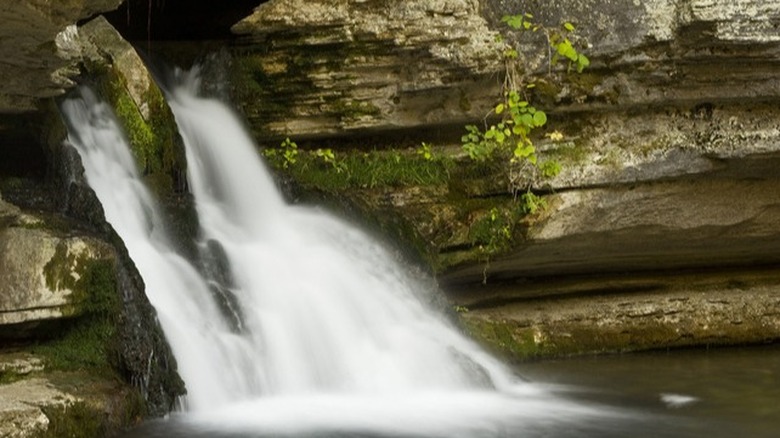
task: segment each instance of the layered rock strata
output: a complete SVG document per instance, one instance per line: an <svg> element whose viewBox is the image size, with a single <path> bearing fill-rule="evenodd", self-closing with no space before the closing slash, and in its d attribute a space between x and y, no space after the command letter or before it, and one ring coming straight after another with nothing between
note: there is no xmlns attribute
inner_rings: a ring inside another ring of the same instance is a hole
<svg viewBox="0 0 780 438"><path fill-rule="evenodd" d="M330 0L298 1L271 1L258 7L253 14L233 26L232 31L242 37L236 50L236 83L237 99L254 130L260 137L305 136L318 137L350 133L456 123L481 117L494 98L500 61L495 40L496 34L478 13L479 1L465 0L399 2Z"/></svg>
<svg viewBox="0 0 780 438"><path fill-rule="evenodd" d="M442 123L480 122L499 97L500 59L494 57L496 33L519 43L527 71L538 75L530 100L549 114L548 123L536 142L543 159L556 159L563 165L560 175L533 188L546 199L548 207L501 230L511 241L501 253L486 257L475 232L494 209L508 212L514 208L505 166L473 172L456 163L447 181L431 186L354 187L336 191L337 205L362 212L384 230L413 244L433 267L456 305L473 309L463 315L476 334L500 343L503 335L515 356L628 350L672 346L761 342L780 339L775 323L777 285L771 274L780 261L779 205L780 115L776 107L780 92L779 1L646 0L614 3L586 0L451 2L443 1L391 6L362 1L321 0L289 11L283 2L270 1L233 28L246 43L235 50L239 73L238 98L259 138L289 136L294 139L363 133L381 149L383 136L397 128L423 142ZM581 49L591 58L591 67L579 76L552 66L543 36L510 32L502 22L502 15L531 12L536 22L555 27L566 21L575 24ZM663 279L636 290L625 276ZM405 98L405 90L418 90L424 99ZM460 44L449 38L466 31L470 36ZM719 269L734 273L730 280L714 275ZM458 126L450 132L454 144L463 132ZM560 131L562 141L542 135ZM415 56L402 55L415 46ZM439 53L459 54L440 59ZM559 337L553 344L539 341ZM436 153L451 154L444 146Z"/></svg>

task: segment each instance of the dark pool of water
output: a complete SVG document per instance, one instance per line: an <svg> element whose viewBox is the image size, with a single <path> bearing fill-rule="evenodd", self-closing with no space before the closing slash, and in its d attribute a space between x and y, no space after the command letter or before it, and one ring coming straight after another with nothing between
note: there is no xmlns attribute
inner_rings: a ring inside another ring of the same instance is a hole
<svg viewBox="0 0 780 438"><path fill-rule="evenodd" d="M532 382L539 382L570 402L598 408L618 415L588 416L582 418L528 419L494 425L486 424L469 431L452 428L444 432L421 435L409 434L407 424L403 433L357 430L332 430L312 432L234 430L229 423L222 428L190 422L186 415L174 415L167 419L150 422L127 434L124 438L157 437L240 438L259 437L332 438L408 438L441 437L496 438L534 438L689 437L726 438L736 437L767 438L780 436L780 345L754 348L699 350L643 353L527 363L518 367L518 373ZM304 408L300 413L302 420L307 414Z"/></svg>
<svg viewBox="0 0 780 438"><path fill-rule="evenodd" d="M609 404L621 404L634 410L659 413L669 436L744 437L780 437L780 345L763 347L693 350L629 354L612 356L541 362L523 365L520 372L528 378L575 388L574 396ZM678 430L673 429L682 424L686 426Z"/></svg>

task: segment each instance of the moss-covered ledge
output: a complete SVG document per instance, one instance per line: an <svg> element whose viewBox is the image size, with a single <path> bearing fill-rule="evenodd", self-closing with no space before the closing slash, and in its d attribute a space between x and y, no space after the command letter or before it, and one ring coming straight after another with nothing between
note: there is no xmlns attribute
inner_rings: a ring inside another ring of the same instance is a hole
<svg viewBox="0 0 780 438"><path fill-rule="evenodd" d="M775 269L764 267L749 269L725 269L718 272L691 272L568 279L550 279L529 281L521 286L516 284L489 285L478 293L462 295L456 298L461 319L468 332L487 347L511 361L590 354L611 353L691 347L712 347L759 344L780 341L780 322L776 317L780 311L780 282ZM520 294L533 296L521 300Z"/></svg>
<svg viewBox="0 0 780 438"><path fill-rule="evenodd" d="M537 215L526 215L508 190L508 160L500 158L480 163L471 160L458 148L443 144L427 148L429 155L425 155L422 147L407 144L391 149L374 149L358 144L336 150L332 159L324 157L330 149L318 146L333 146L333 141L304 145L296 152L294 162L284 158L284 152L275 147L264 149L270 164L287 188L291 198L298 202L314 202L328 205L337 212L345 215L397 243L411 259L420 261L434 273L439 273L463 263L484 264L493 257L507 250L516 239L520 241L527 226Z"/></svg>

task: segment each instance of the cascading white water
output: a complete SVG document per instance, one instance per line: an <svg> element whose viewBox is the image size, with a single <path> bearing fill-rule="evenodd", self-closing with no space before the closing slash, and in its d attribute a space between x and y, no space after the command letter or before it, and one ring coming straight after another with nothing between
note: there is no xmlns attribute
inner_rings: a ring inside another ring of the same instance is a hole
<svg viewBox="0 0 780 438"><path fill-rule="evenodd" d="M471 431L479 437L484 431L561 418L562 412L582 414L593 410L555 399L537 386L517 381L500 363L482 351L421 302L421 287L381 245L359 230L315 208L285 205L239 120L222 102L197 96L198 79L195 74L182 74L180 83L170 91L169 101L187 148L188 172L201 227L201 245L205 258L217 257L228 270L221 284L172 250L155 203L141 182L128 147L108 107L87 90L61 105L70 129L70 139L82 156L88 180L103 204L107 218L125 242L146 283L148 296L158 313L188 389L185 406L199 421L232 427L279 431L349 429L450 436ZM215 288L229 295L233 315L215 301Z"/></svg>

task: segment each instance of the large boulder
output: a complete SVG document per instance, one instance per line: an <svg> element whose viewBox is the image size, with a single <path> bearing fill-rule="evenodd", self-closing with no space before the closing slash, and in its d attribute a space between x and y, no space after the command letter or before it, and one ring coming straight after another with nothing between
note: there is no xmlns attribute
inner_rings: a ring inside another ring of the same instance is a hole
<svg viewBox="0 0 780 438"><path fill-rule="evenodd" d="M24 438L33 437L46 431L50 423L49 418L44 414L44 409L64 407L75 401L74 397L54 388L45 379L35 378L18 381L10 384L0 385L0 435L9 438Z"/></svg>
<svg viewBox="0 0 780 438"><path fill-rule="evenodd" d="M0 229L0 333L12 334L16 337L28 336L35 333L35 329L43 323L80 316L93 298L89 296L82 281L94 262L115 262L115 257L110 246L104 242L86 236L70 235L48 229L42 220L23 215L14 222ZM44 324L42 330L50 328Z"/></svg>

